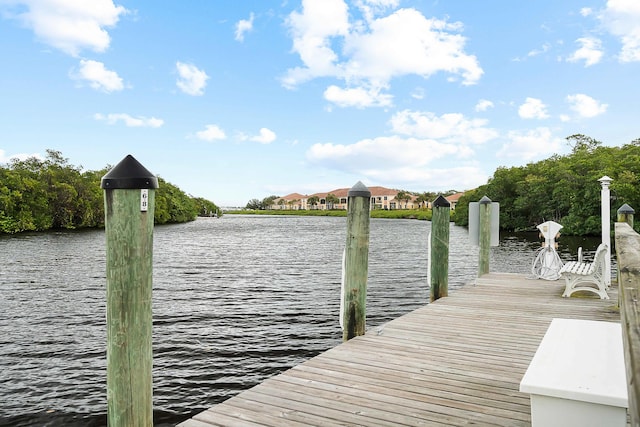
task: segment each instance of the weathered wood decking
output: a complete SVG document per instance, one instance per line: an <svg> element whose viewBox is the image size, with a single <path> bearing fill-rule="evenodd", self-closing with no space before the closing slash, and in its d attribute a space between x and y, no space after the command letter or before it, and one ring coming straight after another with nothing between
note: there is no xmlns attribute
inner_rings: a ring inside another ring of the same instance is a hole
<svg viewBox="0 0 640 427"><path fill-rule="evenodd" d="M444 298L392 321L380 328L372 328L367 334L340 345L258 385L181 423L181 427L228 426L374 426L483 425L530 426L530 396L519 392L519 384L552 318L575 318L620 322L617 307L617 285L613 283L609 301L585 297L561 298L565 281L528 280L520 275L491 273Z"/></svg>

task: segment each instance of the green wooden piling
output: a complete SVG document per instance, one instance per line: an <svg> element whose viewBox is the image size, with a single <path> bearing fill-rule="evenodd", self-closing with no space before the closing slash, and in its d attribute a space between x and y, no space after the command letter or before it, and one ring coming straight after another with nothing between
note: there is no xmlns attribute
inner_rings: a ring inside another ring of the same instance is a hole
<svg viewBox="0 0 640 427"><path fill-rule="evenodd" d="M347 234L346 239L344 273L343 321L343 342L357 336L364 335L366 328L366 302L370 224L370 205L371 191L359 181L348 191Z"/></svg>
<svg viewBox="0 0 640 427"><path fill-rule="evenodd" d="M479 262L478 277L483 275L489 273L489 264L491 235L491 219L492 201L485 195L479 202Z"/></svg>
<svg viewBox="0 0 640 427"><path fill-rule="evenodd" d="M617 214L617 222L626 222L633 230L634 220L634 215L635 211L632 207L625 203L618 209Z"/></svg>
<svg viewBox="0 0 640 427"><path fill-rule="evenodd" d="M442 297L448 296L448 278L450 219L450 204L441 194L432 204L433 208L430 243L431 250L429 255L430 259L430 301L432 302Z"/></svg>
<svg viewBox="0 0 640 427"><path fill-rule="evenodd" d="M107 298L107 414L109 427L132 426L153 426L152 379L152 262L155 192L159 180L129 155L102 178L101 186L104 190L105 214Z"/></svg>

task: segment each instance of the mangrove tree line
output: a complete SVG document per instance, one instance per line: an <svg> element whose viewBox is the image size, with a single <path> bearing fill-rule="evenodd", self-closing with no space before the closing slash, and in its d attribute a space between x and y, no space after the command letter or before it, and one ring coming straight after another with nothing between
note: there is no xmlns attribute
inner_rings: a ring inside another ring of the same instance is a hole
<svg viewBox="0 0 640 427"><path fill-rule="evenodd" d="M563 225L563 233L574 235L598 235L601 231L601 185L597 180L606 175L613 179L611 186L611 218L616 219L616 211L624 202L636 210L640 209L640 138L620 147L603 146L601 142L585 135L577 134L566 138L572 149L570 154L562 156L556 155L544 160L519 167L499 168L485 185L465 193L456 206L455 222L459 225L468 225L468 202L478 202L485 194L493 201L500 203L500 227L512 231L530 230L542 222L553 220Z"/></svg>
<svg viewBox="0 0 640 427"><path fill-rule="evenodd" d="M47 150L46 160L33 157L23 160L13 159L5 166L0 165L0 233L13 233L25 231L39 231L51 229L70 229L100 227L104 226L104 195L100 185L101 179L111 167L96 171L83 171L81 167L72 166L59 151ZM156 191L155 224L186 222L194 219L199 215L220 214L219 209L213 202L200 198L190 197L177 187L158 177L159 187Z"/></svg>

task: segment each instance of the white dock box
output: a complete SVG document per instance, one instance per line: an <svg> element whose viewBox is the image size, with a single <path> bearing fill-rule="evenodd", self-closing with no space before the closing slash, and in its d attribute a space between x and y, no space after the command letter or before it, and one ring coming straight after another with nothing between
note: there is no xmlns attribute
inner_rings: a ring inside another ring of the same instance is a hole
<svg viewBox="0 0 640 427"><path fill-rule="evenodd" d="M553 319L528 368L520 384L520 392L530 393L532 426L536 427L571 426L581 427L626 426L628 401L621 328L620 324L608 322L568 319Z"/></svg>

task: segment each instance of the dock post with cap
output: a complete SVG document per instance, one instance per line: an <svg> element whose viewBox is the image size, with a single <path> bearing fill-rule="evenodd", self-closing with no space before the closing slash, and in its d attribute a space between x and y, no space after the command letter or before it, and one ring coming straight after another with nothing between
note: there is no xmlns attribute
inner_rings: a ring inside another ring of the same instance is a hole
<svg viewBox="0 0 640 427"><path fill-rule="evenodd" d="M617 222L626 222L632 229L634 224L634 215L635 211L632 207L625 203L617 211Z"/></svg>
<svg viewBox="0 0 640 427"><path fill-rule="evenodd" d="M152 374L152 264L155 191L158 187L158 179L129 154L102 178L101 186L104 191L106 250L107 306L107 414L109 426L153 426Z"/></svg>
<svg viewBox="0 0 640 427"><path fill-rule="evenodd" d="M432 215L430 243L430 260L429 264L430 274L430 301L432 302L442 297L448 296L448 278L449 246L450 202L441 195L432 203Z"/></svg>
<svg viewBox="0 0 640 427"><path fill-rule="evenodd" d="M369 237L370 231L370 207L371 191L359 181L348 191L347 231L345 253L344 278L343 315L344 324L343 331L343 342L357 336L364 335L366 328L366 302L368 267Z"/></svg>
<svg viewBox="0 0 640 427"><path fill-rule="evenodd" d="M489 273L491 238L491 223L492 203L491 199L484 195L479 202L479 254L478 277Z"/></svg>

